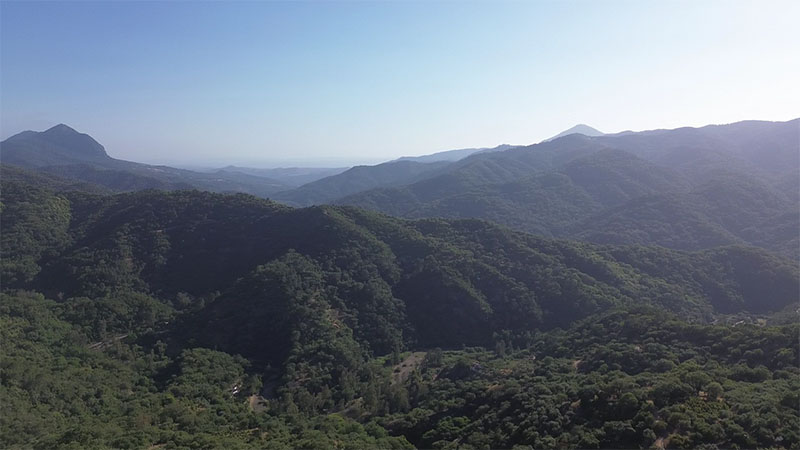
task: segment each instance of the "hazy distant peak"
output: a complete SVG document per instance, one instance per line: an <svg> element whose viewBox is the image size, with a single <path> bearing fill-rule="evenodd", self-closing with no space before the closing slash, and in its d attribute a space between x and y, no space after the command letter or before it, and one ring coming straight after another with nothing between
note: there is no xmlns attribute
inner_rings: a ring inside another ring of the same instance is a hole
<svg viewBox="0 0 800 450"><path fill-rule="evenodd" d="M62 123L60 123L44 131L43 133L68 133L81 134L71 127Z"/></svg>
<svg viewBox="0 0 800 450"><path fill-rule="evenodd" d="M41 136L49 140L54 140L59 145L70 152L76 154L80 154L89 157L95 157L104 158L108 157L104 147L91 136L87 134L79 132L66 124L60 123L41 133Z"/></svg>
<svg viewBox="0 0 800 450"><path fill-rule="evenodd" d="M58 165L80 162L94 162L109 159L104 147L88 134L79 132L67 125L61 123L41 132L25 131L6 139L3 143L3 157L6 162L13 163L24 166Z"/></svg>
<svg viewBox="0 0 800 450"><path fill-rule="evenodd" d="M587 136L603 136L605 133L585 124L578 124L550 138L545 140L544 142L550 141L558 138L572 134L581 134Z"/></svg>

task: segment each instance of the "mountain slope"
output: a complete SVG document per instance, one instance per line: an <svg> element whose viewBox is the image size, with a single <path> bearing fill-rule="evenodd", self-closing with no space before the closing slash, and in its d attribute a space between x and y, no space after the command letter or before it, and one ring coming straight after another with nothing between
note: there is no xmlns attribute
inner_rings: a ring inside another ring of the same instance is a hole
<svg viewBox="0 0 800 450"><path fill-rule="evenodd" d="M713 167L718 169L726 167L729 171L752 173L771 180L784 174L797 172L800 167L800 154L797 150L800 140L800 118L785 122L745 121L724 125L710 125L698 128L680 128L672 130L655 130L616 136L609 135L596 138L622 150L634 152L638 156L656 163L682 169L696 175L699 179Z"/></svg>
<svg viewBox="0 0 800 450"><path fill-rule="evenodd" d="M694 444L795 446L797 369L796 327L754 326L745 322L775 320L798 304L799 265L755 248L734 246L692 253L653 247L616 247L543 239L477 220L401 220L350 207L327 206L295 209L251 196L189 191L94 195L22 178L2 179L0 220L3 224L1 252L0 349L3 371L0 441L13 447L56 448L63 446L134 448L169 446L193 448L404 448L441 446L463 435L466 442L547 446L559 439L567 448L648 446L659 438ZM737 323L735 327L708 325L715 321ZM673 415L686 423L670 428ZM716 425L712 438L701 432Z"/></svg>
<svg viewBox="0 0 800 450"><path fill-rule="evenodd" d="M322 168L304 167L282 168L258 168L234 166L227 166L215 172L234 172L271 179L282 183L291 187L297 187L314 181L341 173L348 169L347 167L339 168Z"/></svg>
<svg viewBox="0 0 800 450"><path fill-rule="evenodd" d="M574 153L576 158L556 170L546 170L554 164L542 154L540 160L520 171L521 165L513 166L513 170L522 173L529 171L538 175L518 178L503 165L493 160L478 161L459 170L404 187L368 192L347 197L338 202L382 211L390 214L412 218L433 217L469 218L476 217L494 221L522 230L548 236L560 234L563 228L607 207L615 206L635 197L685 189L686 183L679 174L652 164L623 152L597 147ZM511 182L491 182L508 178L515 179Z"/></svg>
<svg viewBox="0 0 800 450"><path fill-rule="evenodd" d="M457 161L473 154L508 150L508 149L516 147L515 146L504 144L490 148L476 148L460 149L444 151L422 156L405 156L397 159L397 161L414 161L423 163L427 163L443 161Z"/></svg>
<svg viewBox="0 0 800 450"><path fill-rule="evenodd" d="M446 161L427 163L421 163L413 161L395 161L372 166L356 166L341 173L312 182L293 190L281 192L274 195L274 199L295 205L304 206L327 203L339 198L358 192L380 187L408 184L430 175L448 165Z"/></svg>
<svg viewBox="0 0 800 450"><path fill-rule="evenodd" d="M687 250L731 244L750 243L793 258L798 257L798 236L800 228L800 210L795 203L757 179L743 175L721 174L686 193L653 195L634 199L620 206L599 212L572 225L561 235L599 243L620 244L626 243L651 244Z"/></svg>
<svg viewBox="0 0 800 450"><path fill-rule="evenodd" d="M11 165L95 184L116 191L138 190L151 188L160 189L183 189L194 188L220 192L245 192L255 195L264 196L288 188L285 184L271 179L238 173L225 172L209 174L163 166L155 166L110 158L101 144L88 135L80 133L62 123L42 132L26 131L13 136L0 143L0 163Z"/></svg>
<svg viewBox="0 0 800 450"><path fill-rule="evenodd" d="M797 253L798 231L789 232L800 213L796 199L800 186L800 172L797 130L800 120L781 123L745 122L729 125L590 137L573 134L532 146L512 149L500 153L474 155L445 167L440 174L409 185L362 192L340 199L336 203L354 205L408 218L434 217L483 218L542 235L577 238L599 242L655 244L684 249L708 248L715 245L747 242L794 257ZM544 179L561 180L558 190L541 185Z"/></svg>
<svg viewBox="0 0 800 450"><path fill-rule="evenodd" d="M680 277L680 284L666 279L655 280L620 261L604 247L545 240L477 221L435 221L406 222L352 208L320 207L296 210L243 195L227 196L197 192L161 193L151 192L98 197L72 192L55 195L44 189L34 191L13 183L4 183L4 203L11 217L61 233L58 247L31 227L10 225L3 239L29 244L4 248L4 262L28 261L24 277L12 263L3 275L8 287L34 285L45 291L67 296L106 296L123 287L169 299L181 292L200 298L213 292L241 289L261 264L281 260L294 272L294 264L310 264L323 273L324 285L337 286L336 291L319 294L340 311L343 323L360 324L355 339L381 353L398 344L445 345L486 342L497 329L521 330L565 324L613 305L634 304L649 298L652 304L695 317L708 317L721 302L740 302L739 309L760 309L766 301L778 308L795 301L796 268L754 249L718 250L736 259L753 259L773 267L772 278L756 279L773 296L732 294L731 299L707 303L707 285ZM658 249L658 257L704 271L710 254L684 254ZM32 191L48 209L13 209L29 204ZM292 252L303 256L289 265ZM461 320L447 321L457 310ZM732 284L723 276L716 283ZM252 297L235 295L239 302ZM208 338L217 332L209 328ZM48 212L57 207L59 215Z"/></svg>

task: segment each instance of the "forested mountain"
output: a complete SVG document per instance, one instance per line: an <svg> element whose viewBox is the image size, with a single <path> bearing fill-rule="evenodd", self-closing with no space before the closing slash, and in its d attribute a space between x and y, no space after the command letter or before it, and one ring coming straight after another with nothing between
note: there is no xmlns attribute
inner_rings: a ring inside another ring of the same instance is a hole
<svg viewBox="0 0 800 450"><path fill-rule="evenodd" d="M386 187L407 184L430 176L448 165L447 161L424 163L412 161L394 161L372 166L356 166L341 173L312 182L292 190L276 193L272 198L294 205L301 206L324 204L351 194L379 187Z"/></svg>
<svg viewBox="0 0 800 450"><path fill-rule="evenodd" d="M49 180L19 175L2 181L2 295L0 301L2 368L0 442L11 447L332 448L471 447L529 445L535 447L694 447L701 445L790 448L799 445L797 325L780 325L795 320L800 272L797 262L748 246L726 246L698 253L639 246L619 247L545 239L477 220L402 220L350 207L325 206L295 209L255 197L191 191L94 194ZM622 202L638 178L586 202ZM669 174L656 172L646 182L657 183Z"/></svg>
<svg viewBox="0 0 800 450"><path fill-rule="evenodd" d="M0 164L0 180L9 183L21 183L24 185L29 185L46 188L56 191L79 191L95 193L112 193L112 191L99 185L68 178L62 177L44 172L34 171L20 168L12 165Z"/></svg>
<svg viewBox="0 0 800 450"><path fill-rule="evenodd" d="M490 148L473 148L444 151L416 157L401 157L396 160L372 166L358 166L339 174L310 183L295 190L277 193L272 198L294 205L307 206L333 202L349 195L378 188L406 185L432 177L450 170L448 163L453 163L474 155L491 154L521 147L505 144ZM595 136L603 134L585 125L579 125L559 134L559 136L577 133Z"/></svg>
<svg viewBox="0 0 800 450"><path fill-rule="evenodd" d="M194 188L216 192L244 192L263 197L291 186L272 179L235 172L203 173L163 166L156 166L115 159L107 154L104 147L87 134L80 133L66 125L60 124L42 132L26 131L13 136L0 143L0 161L5 165L12 165L96 185L115 191L129 191L145 189L189 189Z"/></svg>
<svg viewBox="0 0 800 450"><path fill-rule="evenodd" d="M298 167L278 168L259 168L235 166L227 166L216 171L234 172L272 179L291 187L297 187L320 179L339 174L348 169L347 167L333 168Z"/></svg>
<svg viewBox="0 0 800 450"><path fill-rule="evenodd" d="M628 133L618 136L610 135L597 138L600 142L611 143L618 149L635 152L639 156L657 163L683 169L696 176L709 172L713 169L743 170L773 179L783 174L796 172L800 166L800 156L797 151L800 132L800 118L785 122L746 121L725 125L711 125L699 128L680 128L673 130L657 130L638 133Z"/></svg>
<svg viewBox="0 0 800 450"><path fill-rule="evenodd" d="M585 240L598 243L659 245L675 249L694 250L732 244L754 245L794 258L800 256L798 225L800 221L800 191L799 120L781 123L749 121L726 125L605 135L580 126L564 132L564 136L526 147L501 146L456 160L399 160L373 166L360 166L325 177L325 170L228 168L211 173L201 173L161 166L153 166L112 159L97 141L62 124L42 133L24 132L5 140L0 147L0 158L5 166L10 164L113 191L196 188L218 192L245 192L299 206L330 203L353 205L407 218L480 218L543 236Z"/></svg>
<svg viewBox="0 0 800 450"><path fill-rule="evenodd" d="M724 244L749 243L793 257L798 256L798 238L800 175L800 120L781 123L748 121L729 125L609 135L595 137L573 134L532 146L507 150L496 154L476 155L452 164L435 176L407 185L362 192L340 199L336 203L353 205L410 218L433 217L486 219L545 236L585 239L593 242L654 244L681 249L702 249Z"/></svg>

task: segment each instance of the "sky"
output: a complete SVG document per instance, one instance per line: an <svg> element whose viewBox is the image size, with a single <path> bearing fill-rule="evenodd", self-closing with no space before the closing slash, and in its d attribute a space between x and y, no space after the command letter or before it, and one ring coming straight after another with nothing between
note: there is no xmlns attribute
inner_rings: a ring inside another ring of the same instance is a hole
<svg viewBox="0 0 800 450"><path fill-rule="evenodd" d="M589 1L462 2L458 1L242 2L12 2L0 2L0 139L28 129L42 130L61 122L94 136L114 157L141 162L191 165L244 164L264 167L294 165L334 166L376 162L406 155L421 155L450 149L536 143L580 122L608 132L728 123L746 119L787 120L800 117L800 1Z"/></svg>

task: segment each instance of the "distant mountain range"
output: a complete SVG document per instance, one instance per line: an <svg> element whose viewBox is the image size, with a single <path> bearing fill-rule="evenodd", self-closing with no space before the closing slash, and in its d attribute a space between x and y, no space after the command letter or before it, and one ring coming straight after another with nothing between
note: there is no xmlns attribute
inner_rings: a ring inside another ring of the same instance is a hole
<svg viewBox="0 0 800 450"><path fill-rule="evenodd" d="M742 122L729 125L608 135L593 137L574 133L538 144L491 154L476 154L430 173L425 179L403 185L373 189L338 199L336 203L358 206L408 218L434 217L487 219L521 230L547 236L582 239L603 243L653 244L690 250L736 243L750 243L794 257L799 253L798 231L800 227L798 130L800 119L787 122Z"/></svg>
<svg viewBox="0 0 800 450"><path fill-rule="evenodd" d="M333 177L322 179L298 189L277 193L271 197L297 207L328 203L347 196L372 189L402 186L436 176L449 170L453 164L470 157L498 153L521 147L505 144L490 148L473 148L452 150L416 157L402 157L396 160L372 166L358 166ZM580 133L591 135L603 135L598 131L585 125L578 125L559 134L559 136Z"/></svg>
<svg viewBox="0 0 800 450"><path fill-rule="evenodd" d="M345 171L349 167L331 168L297 167L285 168L259 168L232 166L231 165L217 170L216 172L228 172L239 173L276 180L288 186L297 187L317 180L323 178L336 175Z"/></svg>
<svg viewBox="0 0 800 450"><path fill-rule="evenodd" d="M336 176L352 168L345 167L333 168L299 167L283 168L260 168L231 166L210 170L192 170L131 162L110 157L103 146L87 134L81 133L64 124L60 124L42 132L23 131L0 143L0 163L92 184L113 191L128 191L146 189L198 189L216 192L243 192L263 197L297 188L324 178ZM331 180L316 186L311 186L296 194L280 194L279 198L295 204L322 203L369 188L394 185L412 181L414 173L427 171L428 167L414 170L414 164L404 164L393 165L388 171L384 165L354 167L345 178L347 186L337 187L331 192L326 192L328 187L335 186L340 182ZM453 162L475 153L507 150L513 146L501 145L496 147L445 151L425 156L400 158L395 161L411 161L415 163ZM399 173L386 175L395 169Z"/></svg>
<svg viewBox="0 0 800 450"><path fill-rule="evenodd" d="M327 203L354 194L376 188L405 185L435 175L439 170L449 166L451 162L443 161L424 163L408 160L403 160L384 163L373 166L357 166L349 169L339 174L312 182L293 190L276 193L272 198L295 206L307 206Z"/></svg>
<svg viewBox="0 0 800 450"><path fill-rule="evenodd" d="M42 132L25 131L0 143L4 177L29 178L33 175L6 167L12 165L48 176L40 182L63 186L95 186L95 190L125 191L145 189L196 189L220 192L245 192L298 206L332 203L357 206L407 218L439 217L484 219L543 236L586 240L599 243L659 245L678 249L695 250L727 244L753 244L794 258L800 255L800 158L799 119L787 122L747 121L726 125L606 134L581 124L540 143L527 146L502 145L491 149L460 149L418 157L408 157L372 166L331 169L314 168L258 169L231 166L207 173L130 162L111 158L97 141L62 124Z"/></svg>
<svg viewBox="0 0 800 450"><path fill-rule="evenodd" d="M66 125L60 124L42 132L26 131L13 136L0 143L0 163L11 165L94 184L116 191L126 191L146 189L198 189L216 192L242 192L260 196L267 196L292 186L273 179L236 172L220 171L213 173L203 173L164 166L150 165L115 159L107 154L104 147L89 135L78 132Z"/></svg>

